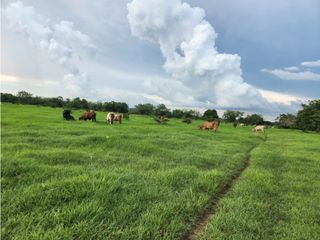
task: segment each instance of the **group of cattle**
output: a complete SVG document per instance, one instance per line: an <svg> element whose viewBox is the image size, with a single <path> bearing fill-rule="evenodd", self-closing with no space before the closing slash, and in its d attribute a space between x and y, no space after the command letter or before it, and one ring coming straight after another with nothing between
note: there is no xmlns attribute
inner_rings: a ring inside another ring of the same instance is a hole
<svg viewBox="0 0 320 240"><path fill-rule="evenodd" d="M205 120L198 128L201 130L211 130L215 132L217 132L220 124L220 121L216 120L212 121L209 121ZM114 124L114 122L119 122L120 125L122 123L123 115L121 114L117 114L113 112L109 112L106 117L105 120L107 124ZM94 110L88 110L83 113L83 115L79 117L79 120L91 120L92 122L96 122L96 114ZM64 110L63 113L63 118L67 120L75 120L75 118L71 115L71 111L69 110ZM267 126L263 125L257 125L251 130L255 132L260 132L264 133ZM126 114L125 118L129 118L129 114ZM245 126L245 124L241 123L240 122L240 126Z"/></svg>
<svg viewBox="0 0 320 240"><path fill-rule="evenodd" d="M204 130L211 130L215 132L217 132L218 129L220 124L220 121L214 120L216 121L204 121L199 127L199 129ZM264 133L266 128L266 126L264 125L257 125L251 130L255 132L260 132ZM245 126L245 124L241 123L240 122L240 126Z"/></svg>
<svg viewBox="0 0 320 240"><path fill-rule="evenodd" d="M121 125L123 117L122 114L117 114L113 112L109 112L106 117L105 119L107 124L112 124L116 121L120 123ZM82 116L79 117L79 120L85 120L83 121L90 120L93 122L96 122L96 114L94 110L88 110L84 112ZM66 120L75 120L75 119L71 114L71 110L64 110L63 113L63 118ZM127 114L127 118L129 117Z"/></svg>

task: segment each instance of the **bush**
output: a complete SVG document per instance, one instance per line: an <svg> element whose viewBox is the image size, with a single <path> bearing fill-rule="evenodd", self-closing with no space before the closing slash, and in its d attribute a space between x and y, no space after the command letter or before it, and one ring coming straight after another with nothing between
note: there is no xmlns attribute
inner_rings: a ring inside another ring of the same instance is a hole
<svg viewBox="0 0 320 240"><path fill-rule="evenodd" d="M192 123L192 119L190 118L186 118L181 121L187 124L191 124Z"/></svg>
<svg viewBox="0 0 320 240"><path fill-rule="evenodd" d="M164 116L154 116L153 118L157 123L161 124L165 124L170 120Z"/></svg>

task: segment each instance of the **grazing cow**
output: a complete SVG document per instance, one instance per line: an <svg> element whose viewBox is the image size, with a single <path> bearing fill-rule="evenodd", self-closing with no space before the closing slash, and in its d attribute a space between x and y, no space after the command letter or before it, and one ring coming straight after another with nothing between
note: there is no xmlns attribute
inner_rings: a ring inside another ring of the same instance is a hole
<svg viewBox="0 0 320 240"><path fill-rule="evenodd" d="M114 121L118 121L121 125L122 121L122 114L116 114L113 112L109 112L107 115L106 119L106 123L111 124L115 123L114 122Z"/></svg>
<svg viewBox="0 0 320 240"><path fill-rule="evenodd" d="M266 126L264 125L258 125L256 126L254 127L256 128L251 129L255 132L260 132L264 133L265 131Z"/></svg>
<svg viewBox="0 0 320 240"><path fill-rule="evenodd" d="M79 116L79 120L84 120L84 121L88 120L92 120L92 122L96 122L96 114L94 110L87 110L80 118Z"/></svg>
<svg viewBox="0 0 320 240"><path fill-rule="evenodd" d="M71 114L71 110L69 110L65 109L63 112L63 118L66 120L75 120L73 116Z"/></svg>
<svg viewBox="0 0 320 240"><path fill-rule="evenodd" d="M199 126L199 129L211 129L215 132L217 131L220 124L220 121L205 121L202 123L203 124Z"/></svg>
<svg viewBox="0 0 320 240"><path fill-rule="evenodd" d="M244 123L240 123L239 126L241 126L241 127L246 125Z"/></svg>

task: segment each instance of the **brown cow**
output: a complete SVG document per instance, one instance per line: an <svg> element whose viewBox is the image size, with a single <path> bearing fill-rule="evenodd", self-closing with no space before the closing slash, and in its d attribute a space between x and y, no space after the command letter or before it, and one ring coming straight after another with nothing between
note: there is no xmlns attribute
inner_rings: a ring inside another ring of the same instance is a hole
<svg viewBox="0 0 320 240"><path fill-rule="evenodd" d="M79 120L84 120L84 121L88 120L92 120L92 122L96 122L96 114L94 110L87 110L80 118L79 116Z"/></svg>
<svg viewBox="0 0 320 240"><path fill-rule="evenodd" d="M199 126L199 129L211 129L215 132L217 131L220 124L220 122L215 120L216 121L205 121L202 123L203 124Z"/></svg>

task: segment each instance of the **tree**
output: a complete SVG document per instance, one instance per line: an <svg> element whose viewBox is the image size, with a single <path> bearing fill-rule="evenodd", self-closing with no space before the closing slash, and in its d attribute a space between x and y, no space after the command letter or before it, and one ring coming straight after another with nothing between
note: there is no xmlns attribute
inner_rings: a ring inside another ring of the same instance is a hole
<svg viewBox="0 0 320 240"><path fill-rule="evenodd" d="M79 109L82 107L82 103L80 98L78 97L74 98L73 100L71 100L70 104L72 108Z"/></svg>
<svg viewBox="0 0 320 240"><path fill-rule="evenodd" d="M26 104L32 104L32 94L25 91L19 91L17 95L17 99L19 103Z"/></svg>
<svg viewBox="0 0 320 240"><path fill-rule="evenodd" d="M1 102L6 102L15 103L16 101L16 96L12 95L14 94L6 93L1 93Z"/></svg>
<svg viewBox="0 0 320 240"><path fill-rule="evenodd" d="M295 128L296 126L296 116L288 113L289 114L280 114L276 119L276 125L281 128Z"/></svg>
<svg viewBox="0 0 320 240"><path fill-rule="evenodd" d="M305 131L315 131L320 132L320 100L314 100L312 101L311 101L307 104L302 104L302 110L298 111L297 118L297 127L302 130Z"/></svg>
<svg viewBox="0 0 320 240"><path fill-rule="evenodd" d="M139 104L135 106L135 110L137 114L148 115L152 115L154 111L154 106L152 104L148 103L146 104Z"/></svg>
<svg viewBox="0 0 320 240"><path fill-rule="evenodd" d="M18 98L31 98L33 95L32 94L25 91L19 91L17 95Z"/></svg>
<svg viewBox="0 0 320 240"><path fill-rule="evenodd" d="M235 121L240 119L243 116L244 112L236 111L229 110L225 111L222 117L226 122L235 122Z"/></svg>
<svg viewBox="0 0 320 240"><path fill-rule="evenodd" d="M154 113L154 115L157 116L161 116L170 117L171 115L170 109L168 109L164 104L160 104L155 108Z"/></svg>
<svg viewBox="0 0 320 240"><path fill-rule="evenodd" d="M208 109L210 110L206 110L203 115L203 119L206 120L211 121L219 119L219 117L216 110L214 109Z"/></svg>
<svg viewBox="0 0 320 240"><path fill-rule="evenodd" d="M178 109L174 109L172 112L172 117L177 118L182 118L183 117L185 113L184 114L184 110Z"/></svg>
<svg viewBox="0 0 320 240"><path fill-rule="evenodd" d="M262 116L258 114L254 114L246 116L244 120L246 124L252 125L256 125L263 124L264 122L264 120Z"/></svg>

